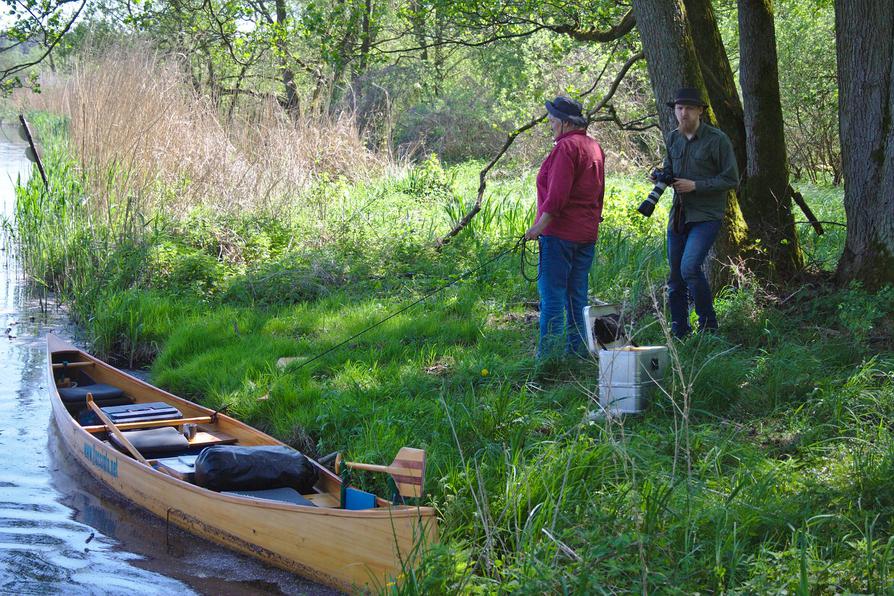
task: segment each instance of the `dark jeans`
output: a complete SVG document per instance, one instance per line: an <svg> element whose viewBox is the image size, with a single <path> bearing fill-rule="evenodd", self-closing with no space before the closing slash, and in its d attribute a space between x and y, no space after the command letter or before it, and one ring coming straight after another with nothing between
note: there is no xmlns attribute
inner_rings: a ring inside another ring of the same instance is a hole
<svg viewBox="0 0 894 596"><path fill-rule="evenodd" d="M539 236L540 254L538 289L540 297L540 338L537 350L537 359L558 355L563 351L583 356L587 354L585 323L583 319L583 308L587 305L588 276L594 257L594 243L578 243L550 236Z"/></svg>
<svg viewBox="0 0 894 596"><path fill-rule="evenodd" d="M718 326L710 287L702 267L706 257L719 232L721 221L707 221L685 224L683 232L678 234L669 226L667 233L667 249L670 272L668 283L668 298L672 322L672 332L677 337L683 337L691 331L689 323L689 300L693 301L698 318L700 330L716 330Z"/></svg>

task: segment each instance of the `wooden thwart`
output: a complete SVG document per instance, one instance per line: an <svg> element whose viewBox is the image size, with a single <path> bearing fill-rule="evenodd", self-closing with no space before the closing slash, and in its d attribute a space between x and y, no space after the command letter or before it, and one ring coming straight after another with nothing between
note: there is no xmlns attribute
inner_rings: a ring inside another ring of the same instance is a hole
<svg viewBox="0 0 894 596"><path fill-rule="evenodd" d="M212 422L211 416L203 416L201 417L172 419L166 420L157 420L122 423L117 425L118 430L127 430L175 426L179 426L185 424L207 424ZM86 431L92 433L104 432L109 430L105 424L101 425L94 425L82 427Z"/></svg>
<svg viewBox="0 0 894 596"><path fill-rule="evenodd" d="M76 368L80 368L96 366L93 362L72 362L70 363L53 363L53 369Z"/></svg>
<svg viewBox="0 0 894 596"><path fill-rule="evenodd" d="M88 393L86 398L88 406L105 424L109 431L111 431L136 460L148 466L148 462L130 442L114 423L100 407L95 404L92 394Z"/></svg>

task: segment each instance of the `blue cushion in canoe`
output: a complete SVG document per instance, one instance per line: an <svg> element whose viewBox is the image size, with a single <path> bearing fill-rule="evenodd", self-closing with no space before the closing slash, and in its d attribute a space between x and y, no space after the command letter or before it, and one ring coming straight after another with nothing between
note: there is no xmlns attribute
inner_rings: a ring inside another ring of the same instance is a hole
<svg viewBox="0 0 894 596"><path fill-rule="evenodd" d="M222 491L222 494L237 496L246 496L260 499L264 499L285 502L307 506L316 506L314 503L302 496L299 492L292 488L286 487L272 489L249 491Z"/></svg>
<svg viewBox="0 0 894 596"><path fill-rule="evenodd" d="M171 427L129 431L123 431L123 434L132 445L145 457L152 457L156 455L183 451L188 448L188 439L176 429ZM116 447L127 453L127 450L116 435L112 434L108 437Z"/></svg>
<svg viewBox="0 0 894 596"><path fill-rule="evenodd" d="M65 404L71 404L86 403L86 397L88 393L92 394L93 398L97 403L121 399L123 397L123 391L116 387L104 384L92 384L74 387L58 388L59 394Z"/></svg>

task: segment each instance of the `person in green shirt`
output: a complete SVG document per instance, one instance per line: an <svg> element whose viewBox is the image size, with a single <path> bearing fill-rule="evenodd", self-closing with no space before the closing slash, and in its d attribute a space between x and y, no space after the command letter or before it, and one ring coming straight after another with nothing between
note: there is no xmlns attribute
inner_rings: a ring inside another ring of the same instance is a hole
<svg viewBox="0 0 894 596"><path fill-rule="evenodd" d="M700 121L707 104L702 100L698 89L683 88L678 91L674 100L666 105L673 107L679 127L666 137L667 155L664 161L664 170L673 173L674 196L667 233L667 252L670 269L668 284L668 299L672 322L672 333L677 337L683 338L692 331L689 321L689 304L694 302L700 332L717 332L718 326L711 289L703 269L704 261L718 234L726 208L727 191L737 186L739 177L734 152L729 138L720 130Z"/></svg>

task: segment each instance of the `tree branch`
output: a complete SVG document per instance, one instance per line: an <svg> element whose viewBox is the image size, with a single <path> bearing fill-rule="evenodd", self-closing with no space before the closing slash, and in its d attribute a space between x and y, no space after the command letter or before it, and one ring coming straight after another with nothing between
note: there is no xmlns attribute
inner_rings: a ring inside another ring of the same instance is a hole
<svg viewBox="0 0 894 596"><path fill-rule="evenodd" d="M80 4L62 29L53 34L52 42L45 46L47 50L40 56L32 61L15 65L0 71L0 81L4 81L10 76L16 73L41 63L54 49L73 25L79 16L86 4L87 0L81 0ZM45 40L49 40L51 36L45 29L42 24L38 23L45 36Z"/></svg>
<svg viewBox="0 0 894 596"><path fill-rule="evenodd" d="M586 30L577 29L576 26L568 25L549 27L549 29L557 33L565 34L578 41L595 42L605 43L619 39L631 31L632 31L636 24L635 15L631 9L622 19L619 23L604 31L594 29Z"/></svg>
<svg viewBox="0 0 894 596"><path fill-rule="evenodd" d="M486 178L489 172L509 149L519 135L547 119L547 112L535 117L509 134L500 150L479 173L479 185L476 200L471 208L450 231L436 242L436 248L441 248L464 229L472 219L481 209L484 193L487 187ZM608 92L593 110L587 112L588 121L594 121L594 114L600 110L604 109L633 64L644 58L644 53L640 51L625 62L611 84ZM588 91L581 94L582 97L594 91L605 71L605 67ZM610 120L620 122L612 108Z"/></svg>

